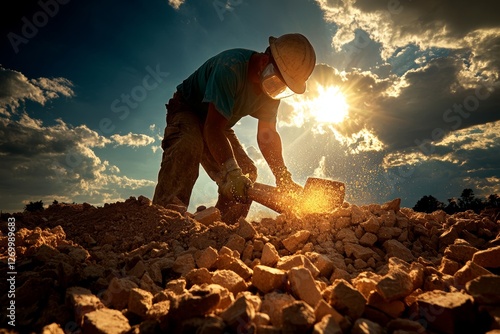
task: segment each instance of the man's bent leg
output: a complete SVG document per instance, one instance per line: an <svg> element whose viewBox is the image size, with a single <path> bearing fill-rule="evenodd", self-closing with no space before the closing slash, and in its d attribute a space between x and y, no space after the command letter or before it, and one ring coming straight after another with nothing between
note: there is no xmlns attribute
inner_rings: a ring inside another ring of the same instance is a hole
<svg viewBox="0 0 500 334"><path fill-rule="evenodd" d="M218 200L216 206L221 211L222 220L228 224L234 224L238 221L240 217L246 217L250 209L251 203L238 203L229 198L219 194ZM243 173L248 175L252 182L255 182L257 175L257 169L254 163L248 156L241 145L233 130L230 129L226 131L226 135L232 147L236 159ZM224 174L222 175L221 167L206 148L203 155L202 164L210 177L215 181L219 183L223 181Z"/></svg>
<svg viewBox="0 0 500 334"><path fill-rule="evenodd" d="M153 198L153 203L165 206L171 204L188 206L193 187L198 177L199 171L199 166L203 151L203 140L199 118L187 105L174 95L167 106L167 125L162 143L163 153L160 171L158 174L158 181Z"/></svg>

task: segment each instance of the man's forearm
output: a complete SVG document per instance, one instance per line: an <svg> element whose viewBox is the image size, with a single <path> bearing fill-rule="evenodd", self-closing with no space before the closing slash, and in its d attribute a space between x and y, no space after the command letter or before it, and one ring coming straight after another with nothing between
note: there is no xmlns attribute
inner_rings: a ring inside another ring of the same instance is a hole
<svg viewBox="0 0 500 334"><path fill-rule="evenodd" d="M282 151L282 143L281 138L278 132L274 131L267 131L265 138L260 138L258 141L259 147L265 159L271 170L274 175L279 175L286 168L284 162Z"/></svg>
<svg viewBox="0 0 500 334"><path fill-rule="evenodd" d="M216 110L214 106L210 103L206 121L204 127L204 135L205 141L210 152L214 158L221 166L230 159L235 157L234 156L230 143L225 134L225 128L227 124L227 120Z"/></svg>

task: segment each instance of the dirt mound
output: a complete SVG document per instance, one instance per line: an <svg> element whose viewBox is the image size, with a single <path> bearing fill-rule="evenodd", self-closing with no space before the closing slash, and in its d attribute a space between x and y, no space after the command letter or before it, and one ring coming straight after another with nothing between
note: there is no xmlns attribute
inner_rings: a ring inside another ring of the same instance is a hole
<svg viewBox="0 0 500 334"><path fill-rule="evenodd" d="M288 217L283 215L254 222L242 219L234 226L224 225L214 207L191 215L152 205L150 200L142 196L98 208L85 204L56 204L39 213L13 215L16 233L9 238L9 223L2 220L0 244L1 261L8 266L14 242L16 255L14 280L0 282L1 291L15 290L15 296L2 295L2 306L15 302L15 328L5 324L4 328L21 332L146 333L174 332L225 333L239 332L282 333L481 333L500 328L500 245L498 212L476 214L470 211L450 216L441 211L425 214L401 207L399 199L380 205L355 206L348 203L328 214ZM2 323L6 324L13 319L2 312Z"/></svg>

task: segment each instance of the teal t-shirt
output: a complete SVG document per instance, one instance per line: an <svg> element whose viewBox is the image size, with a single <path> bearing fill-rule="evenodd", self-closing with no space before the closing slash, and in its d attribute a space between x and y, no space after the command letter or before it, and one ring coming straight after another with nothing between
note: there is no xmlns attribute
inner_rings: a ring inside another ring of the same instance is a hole
<svg viewBox="0 0 500 334"><path fill-rule="evenodd" d="M250 58L255 51L244 49L233 49L224 51L209 59L176 88L190 104L199 105L203 103L213 103L217 109L229 122L228 126L231 127L239 121L242 117L250 115L260 120L267 121L276 121L279 100L273 100L264 93L255 91L252 84L248 78L248 66Z"/></svg>

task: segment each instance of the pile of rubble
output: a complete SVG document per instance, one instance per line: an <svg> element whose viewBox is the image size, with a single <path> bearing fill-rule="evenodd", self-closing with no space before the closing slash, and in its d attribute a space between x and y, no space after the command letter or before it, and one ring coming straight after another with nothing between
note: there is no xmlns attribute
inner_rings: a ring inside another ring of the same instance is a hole
<svg viewBox="0 0 500 334"><path fill-rule="evenodd" d="M40 214L16 214L16 327L9 330L51 333L315 333L500 333L500 224L498 212L477 214L470 211L449 216L442 211L426 214L400 207L400 199L381 205L358 206L347 203L330 213L295 217L280 216L253 222L242 219L233 227L222 223L217 209L209 208L192 214L170 210L154 205L143 196L98 208L88 205L53 205ZM7 222L2 222L0 243L1 261L7 263ZM0 283L2 291L8 290L5 280ZM1 304L5 305L7 296L3 295Z"/></svg>

